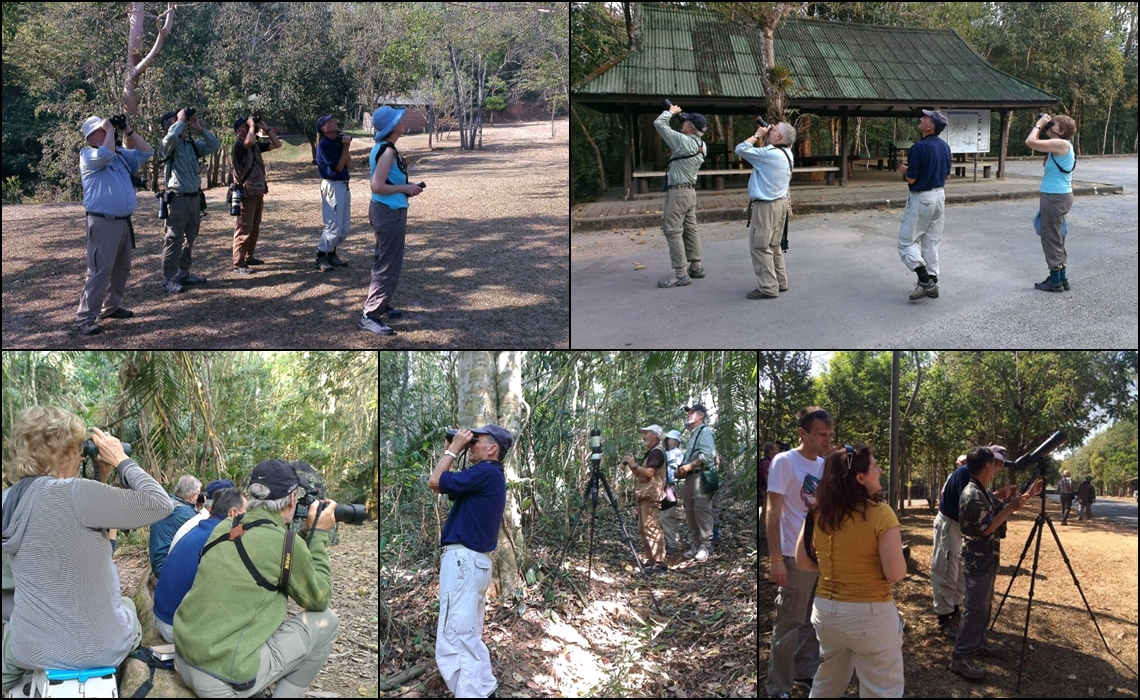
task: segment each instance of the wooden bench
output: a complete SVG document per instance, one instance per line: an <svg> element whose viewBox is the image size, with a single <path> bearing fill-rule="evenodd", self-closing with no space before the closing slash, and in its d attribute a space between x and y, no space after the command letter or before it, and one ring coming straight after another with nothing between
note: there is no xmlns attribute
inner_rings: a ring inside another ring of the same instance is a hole
<svg viewBox="0 0 1140 700"><path fill-rule="evenodd" d="M741 175L750 175L752 170L751 166L747 168L711 169L697 171L698 177L713 176L713 189L717 191L724 191L724 176ZM637 184L638 194L646 194L648 190L647 178L667 176L667 171L635 171L632 176ZM808 172L825 172L828 186L834 184L835 176L841 169L837 166L814 166L810 167L793 167L793 173Z"/></svg>

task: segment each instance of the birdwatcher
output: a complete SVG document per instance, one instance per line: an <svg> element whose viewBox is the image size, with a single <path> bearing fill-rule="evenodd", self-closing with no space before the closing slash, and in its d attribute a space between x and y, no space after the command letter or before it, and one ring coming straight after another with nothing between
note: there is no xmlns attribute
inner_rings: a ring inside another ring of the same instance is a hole
<svg viewBox="0 0 1140 700"><path fill-rule="evenodd" d="M662 229L669 246L671 263L674 273L670 278L658 282L659 287L664 288L690 285L692 279L706 277L701 261L701 244L696 219L696 197L695 188L698 170L704 161L706 150L701 138L707 127L707 120L702 114L681 112L681 108L674 103L653 122L655 127L672 152L666 183L667 188L662 221ZM681 131L677 132L668 125L672 115L679 115L683 121Z"/></svg>
<svg viewBox="0 0 1140 700"><path fill-rule="evenodd" d="M898 240L898 252L904 264L918 276L918 284L908 299L915 300L925 297L938 298L939 248L943 233L945 200L944 183L951 170L951 154L948 144L937 136L949 124L944 114L937 110L922 110L924 116L919 119L919 129L923 137L909 149L908 163L900 166L910 190L904 212Z"/></svg>
<svg viewBox="0 0 1140 700"><path fill-rule="evenodd" d="M166 294L183 292L185 285L206 283L206 278L190 272L193 245L198 235L205 200L201 192L200 161L221 148L221 141L201 124L194 110L183 109L165 114L161 121L166 133L159 144L159 155L162 160L168 215L165 221L165 232L162 255L162 289ZM201 134L201 139L190 137L191 128Z"/></svg>
<svg viewBox="0 0 1140 700"><path fill-rule="evenodd" d="M788 285L781 246L782 234L790 208L789 189L794 160L790 147L795 142L796 130L791 124L780 122L767 127L758 126L755 134L736 147L735 153L754 167L749 180L750 216L749 228L751 257L758 288L745 296L750 299L776 298L780 292L787 291Z"/></svg>

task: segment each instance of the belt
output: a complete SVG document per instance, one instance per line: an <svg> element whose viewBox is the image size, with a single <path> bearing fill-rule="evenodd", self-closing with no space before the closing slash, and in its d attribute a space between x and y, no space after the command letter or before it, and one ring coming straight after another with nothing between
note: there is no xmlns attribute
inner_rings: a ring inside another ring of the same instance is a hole
<svg viewBox="0 0 1140 700"><path fill-rule="evenodd" d="M668 185L667 189L690 188L695 188L695 183L690 184Z"/></svg>
<svg viewBox="0 0 1140 700"><path fill-rule="evenodd" d="M116 220L129 220L131 215L120 217L91 212L87 211L85 215L101 218Z"/></svg>
<svg viewBox="0 0 1140 700"><path fill-rule="evenodd" d="M191 193L183 193L174 191L172 194L173 196L192 197L196 197L200 195L198 191Z"/></svg>
<svg viewBox="0 0 1140 700"><path fill-rule="evenodd" d="M750 202L762 202L769 203L789 198L787 196L782 197L770 200L758 199L751 199Z"/></svg>

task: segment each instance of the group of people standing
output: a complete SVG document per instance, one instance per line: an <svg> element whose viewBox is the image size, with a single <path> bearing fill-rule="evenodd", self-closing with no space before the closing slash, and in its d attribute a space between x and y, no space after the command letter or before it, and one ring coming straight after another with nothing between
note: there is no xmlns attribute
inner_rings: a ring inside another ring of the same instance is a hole
<svg viewBox="0 0 1140 700"><path fill-rule="evenodd" d="M791 148L798 134L794 126L786 122L757 127L755 134L736 146L734 153L753 167L749 182L749 245L757 286L745 296L750 299L774 299L789 288L782 246L790 215L790 187L795 159ZM952 169L950 145L938 136L948 125L947 117L939 110L924 110L918 124L921 137L908 151L908 162L900 166L909 189L896 246L902 261L919 279L909 299L938 298L939 252L944 227L945 181ZM696 180L707 153L701 137L708 126L703 114L683 112L674 104L657 118L653 125L671 151L662 220L662 230L669 246L673 275L657 284L663 288L686 286L707 275L701 261L701 242L696 219ZM1071 139L1077 130L1073 118L1042 114L1024 142L1033 150L1046 154L1038 214L1034 221L1049 269L1049 277L1034 287L1049 292L1069 291L1065 243L1068 227L1065 218L1073 203L1071 174L1076 162ZM683 120L680 132L673 130L668 123L675 114Z"/></svg>
<svg viewBox="0 0 1140 700"><path fill-rule="evenodd" d="M890 506L875 499L882 473L868 445L831 446L835 423L826 410L812 405L797 413L799 447L775 454L765 451L768 463L766 526L770 552L769 581L779 585L769 659L767 692L770 697L788 697L794 684L810 690L811 697L840 697L855 672L859 677L861 697L901 697L904 689L903 646L904 621L893 601L891 586L907 574L898 519ZM954 640L949 669L973 681L986 677L976 659L1003 656L1002 648L985 638L1006 519L1043 491L1040 478L1019 494L1015 484L991 492L988 487L1007 458L1005 447L995 445L970 449L944 484L934 525L930 578L940 632Z"/></svg>
<svg viewBox="0 0 1140 700"><path fill-rule="evenodd" d="M94 115L81 127L87 144L79 153L87 236L87 277L76 316L79 335L88 336L101 333L100 319L129 319L135 314L122 305L135 241L131 218L137 207L137 172L156 153L124 118L118 125ZM402 269L408 200L423 190L408 181L406 161L399 155L395 142L403 133L403 109L384 106L373 112L374 144L369 157L371 198L368 216L376 236L370 284L358 328L385 336L393 333L382 317L397 318L403 314L390 304ZM187 286L207 283L206 277L191 272L192 256L206 202L201 186L200 161L223 146L191 110L182 109L162 116L164 134L158 149L162 159L164 190L156 195L165 214L161 289L167 294L182 293ZM227 200L236 216L232 249L233 273L247 278L262 261L255 256L268 186L262 153L283 146L277 136L281 127L270 127L257 116L235 120L230 196ZM318 143L316 158L321 181L323 227L317 247L316 267L323 272L349 265L335 253L350 229L349 148L353 137L342 133L330 114L317 120ZM122 134L123 144L117 147L115 133ZM258 134L266 135L268 142L258 140Z"/></svg>

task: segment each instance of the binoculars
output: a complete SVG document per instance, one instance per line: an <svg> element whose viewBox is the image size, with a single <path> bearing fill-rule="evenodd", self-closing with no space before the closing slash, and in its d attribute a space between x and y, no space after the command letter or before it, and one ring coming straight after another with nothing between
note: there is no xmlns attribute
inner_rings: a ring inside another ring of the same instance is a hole
<svg viewBox="0 0 1140 700"><path fill-rule="evenodd" d="M98 449L93 440L89 439L82 443L82 456L85 458L97 458L98 453ZM122 442L121 445L125 454L129 456L132 452L132 447L130 443Z"/></svg>
<svg viewBox="0 0 1140 700"><path fill-rule="evenodd" d="M126 127L126 119L125 114L119 114L109 118L109 121L114 128L121 131L125 131Z"/></svg>
<svg viewBox="0 0 1140 700"><path fill-rule="evenodd" d="M757 117L756 120L757 125L758 125L764 128L769 128L769 124L761 117Z"/></svg>

